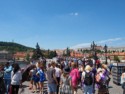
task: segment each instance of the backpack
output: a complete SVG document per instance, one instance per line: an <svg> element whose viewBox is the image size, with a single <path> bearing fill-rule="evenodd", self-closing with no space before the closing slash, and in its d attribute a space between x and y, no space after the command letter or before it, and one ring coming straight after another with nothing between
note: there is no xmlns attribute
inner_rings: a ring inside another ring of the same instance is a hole
<svg viewBox="0 0 125 94"><path fill-rule="evenodd" d="M85 75L84 84L88 86L93 84L92 72L85 72Z"/></svg>
<svg viewBox="0 0 125 94"><path fill-rule="evenodd" d="M107 84L106 80L102 80L102 78L99 82L100 89L101 88L107 88Z"/></svg>

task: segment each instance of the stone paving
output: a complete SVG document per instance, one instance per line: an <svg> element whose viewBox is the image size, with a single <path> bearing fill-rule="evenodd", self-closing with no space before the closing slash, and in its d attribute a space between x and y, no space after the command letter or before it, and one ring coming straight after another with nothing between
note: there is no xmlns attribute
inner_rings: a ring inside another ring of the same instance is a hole
<svg viewBox="0 0 125 94"><path fill-rule="evenodd" d="M114 84L112 80L111 79L109 86L110 86L109 90L110 94L124 94L122 93L123 91L121 87L121 86ZM28 86L29 82L25 82L23 83L24 91L25 92L20 93L20 92L19 90L19 94L38 94L40 93L30 93L32 92L28 89L29 87ZM82 90L80 89L79 88L77 94L83 94ZM97 89L96 92L95 94L97 94ZM45 87L46 87L46 86L45 85ZM20 88L20 90L21 90L21 89Z"/></svg>

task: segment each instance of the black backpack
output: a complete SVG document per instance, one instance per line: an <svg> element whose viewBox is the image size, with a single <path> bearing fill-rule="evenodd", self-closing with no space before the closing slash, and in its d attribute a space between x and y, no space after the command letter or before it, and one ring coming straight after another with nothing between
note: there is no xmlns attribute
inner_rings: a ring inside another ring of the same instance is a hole
<svg viewBox="0 0 125 94"><path fill-rule="evenodd" d="M93 84L92 72L85 72L85 75L84 84L88 86Z"/></svg>

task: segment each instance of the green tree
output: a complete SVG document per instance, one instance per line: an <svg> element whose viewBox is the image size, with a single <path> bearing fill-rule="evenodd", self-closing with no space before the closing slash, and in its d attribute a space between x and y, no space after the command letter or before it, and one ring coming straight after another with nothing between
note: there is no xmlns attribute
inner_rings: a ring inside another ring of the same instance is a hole
<svg viewBox="0 0 125 94"><path fill-rule="evenodd" d="M125 50L122 50L122 52L125 52Z"/></svg>
<svg viewBox="0 0 125 94"><path fill-rule="evenodd" d="M36 49L35 48L34 53L32 57L32 58L37 60L38 59L41 57L42 58L43 58L43 54L38 43L37 42Z"/></svg>
<svg viewBox="0 0 125 94"><path fill-rule="evenodd" d="M114 60L117 62L120 62L120 60L118 56L114 56Z"/></svg>
<svg viewBox="0 0 125 94"><path fill-rule="evenodd" d="M56 51L52 52L54 53L54 57L58 56L57 55Z"/></svg>
<svg viewBox="0 0 125 94"><path fill-rule="evenodd" d="M26 56L26 60L29 61L30 59L30 57L29 52Z"/></svg>

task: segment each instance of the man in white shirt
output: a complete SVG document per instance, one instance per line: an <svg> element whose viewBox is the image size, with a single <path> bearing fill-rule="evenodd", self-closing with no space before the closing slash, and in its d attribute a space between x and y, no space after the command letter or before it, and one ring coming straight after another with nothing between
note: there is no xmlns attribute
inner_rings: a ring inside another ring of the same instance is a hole
<svg viewBox="0 0 125 94"><path fill-rule="evenodd" d="M61 70L58 64L56 64L55 71L55 75L58 82L59 84L60 82ZM57 94L59 93L59 85L58 83L57 90Z"/></svg>

